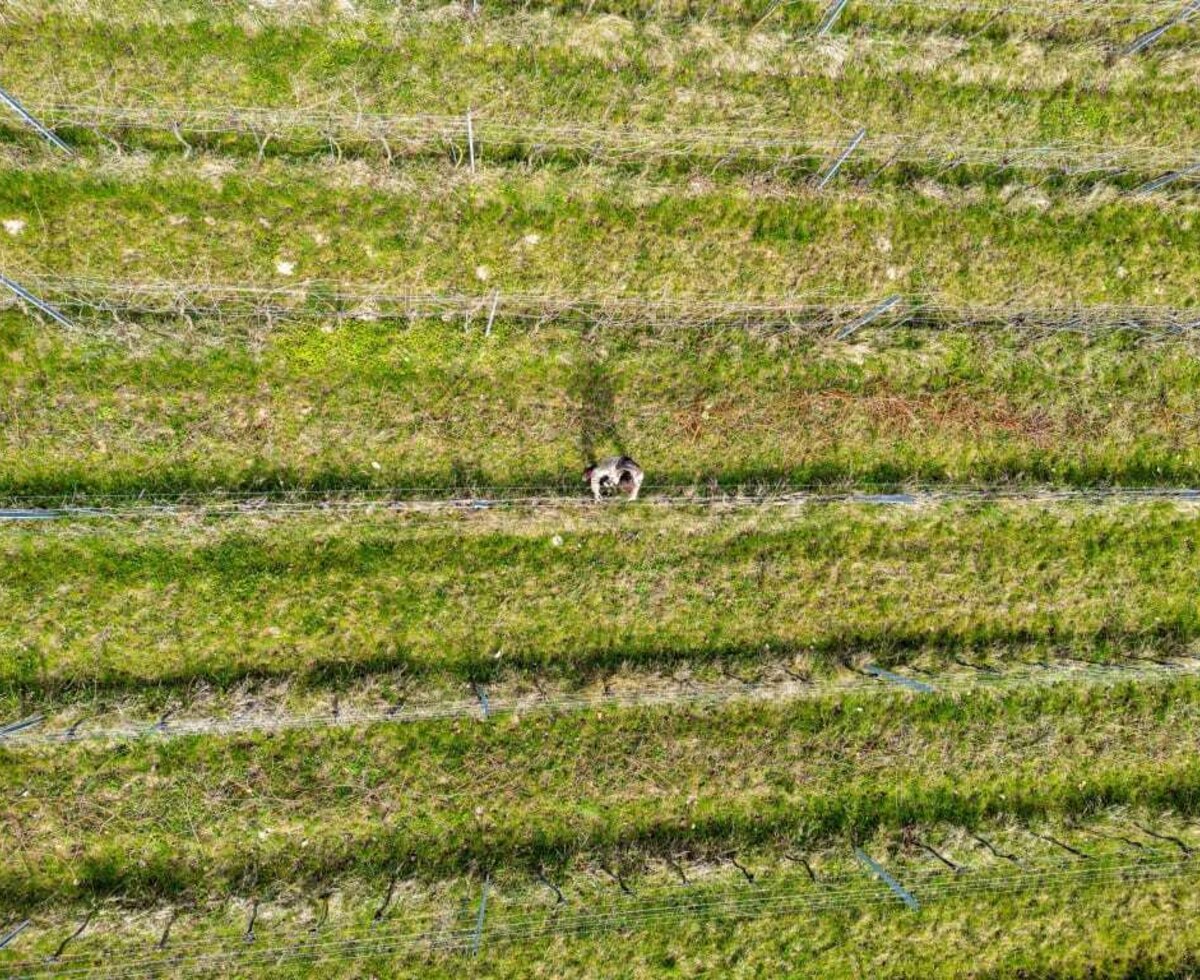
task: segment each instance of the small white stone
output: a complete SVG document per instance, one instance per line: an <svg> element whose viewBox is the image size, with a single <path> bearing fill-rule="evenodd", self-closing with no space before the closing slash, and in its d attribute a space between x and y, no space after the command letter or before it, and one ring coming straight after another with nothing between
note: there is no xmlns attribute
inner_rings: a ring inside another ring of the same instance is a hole
<svg viewBox="0 0 1200 980"><path fill-rule="evenodd" d="M7 219L3 221L3 227L8 234L14 236L18 235L26 228L26 222L21 219Z"/></svg>
<svg viewBox="0 0 1200 980"><path fill-rule="evenodd" d="M291 261L281 260L276 260L275 267L278 274L283 275L293 275L295 268L295 263Z"/></svg>

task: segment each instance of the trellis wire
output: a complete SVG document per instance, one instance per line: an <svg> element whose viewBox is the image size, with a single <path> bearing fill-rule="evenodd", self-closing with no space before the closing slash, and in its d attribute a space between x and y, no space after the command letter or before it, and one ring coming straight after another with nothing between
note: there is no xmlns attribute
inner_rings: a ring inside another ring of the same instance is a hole
<svg viewBox="0 0 1200 980"><path fill-rule="evenodd" d="M902 9L911 7L961 10L977 10L1001 13L1012 11L1026 11L1061 17L1064 12L1082 16L1087 15L1107 19L1113 12L1126 16L1178 10L1178 0L1047 0L1044 4L1031 0L856 0L857 6ZM444 17L444 6L438 2L403 1L385 6L389 19L398 13L415 13L428 12ZM14 16L30 14L44 15L47 4L20 0L8 0ZM670 16L672 4L642 4L638 9L639 15ZM515 8L522 13L542 6L539 0L518 5L500 5L487 9L504 12ZM578 0L577 6L599 12L606 10L606 5L592 0ZM154 24L162 24L167 11L146 3L146 10L155 12ZM90 6L78 8L72 4L72 13L81 17L92 11ZM369 10L354 10L354 19L369 17ZM704 12L710 17L718 16L718 12L710 8ZM262 16L270 16L270 7L257 12ZM471 7L475 0L467 0L466 7ZM227 5L236 9L236 3Z"/></svg>
<svg viewBox="0 0 1200 980"><path fill-rule="evenodd" d="M573 915L566 924L589 929L627 925L631 922L676 919L694 911L745 911L766 905L816 909L845 909L867 902L892 902L894 898L873 884L846 874L825 882L825 887L836 886L836 890L808 895L778 883L757 889L754 893L714 899L692 896L679 900L664 901L667 896L661 894L652 900L661 903L627 906ZM977 894L992 890L1003 892L1026 886L1031 880L1052 884L1065 880L1087 883L1119 877L1148 880L1175 876L1187 863L1186 859L1165 860L1156 858L1136 864L1083 867L1044 860L1037 869L993 875L974 875L969 879L951 879L941 870L913 871L905 876L911 881L918 882L922 895L937 897L952 893ZM544 911L509 915L494 937L524 938L529 935L528 927L546 924ZM402 939L433 942L439 949L451 949L470 940L474 932L465 928L435 935L428 931L404 933ZM391 941L386 935L371 927L344 930L342 939L306 945L310 950L318 947L341 948L355 943L351 936L365 934ZM409 915L408 922L429 922L446 917L440 912ZM194 949L204 948L204 940L179 945ZM680 886L668 886L668 890L679 894ZM564 919L556 917L555 922L561 925Z"/></svg>
<svg viewBox="0 0 1200 980"><path fill-rule="evenodd" d="M1118 12L1128 15L1151 15L1158 12L1178 9L1178 0L1087 0L1080 2L1055 3L1051 2L1039 3L1033 0L955 0L855 0L863 5L870 7L893 8L919 7L924 9L963 10L1002 14L1014 12L1035 13L1059 18L1065 13L1077 14L1100 13L1103 19L1112 12Z"/></svg>
<svg viewBox="0 0 1200 980"><path fill-rule="evenodd" d="M928 9L959 14L976 13L997 17L1009 15L1033 15L1039 18L1055 18L1072 17L1105 23L1121 18L1149 17L1174 12L1179 4L1170 0L1054 0L1041 4L1026 0L869 0L856 0L856 6L883 10ZM444 8L434 4L406 3L388 8L388 23L397 23L397 15L412 17L430 13L441 18ZM670 7L656 3L639 11L639 16L661 20L691 20L695 15L688 11L674 12ZM464 0L464 12L476 17L484 10L477 0ZM30 15L22 10L20 0L9 0L13 16ZM590 2L577 5L586 12L605 10L604 6ZM160 28L164 22L164 11L156 11L150 22ZM785 1L774 3L759 20L759 24L778 8L787 5ZM71 11L73 16L87 16L93 9L86 6ZM491 13L509 13L512 6L489 7ZM263 7L255 9L257 17L269 16L271 8ZM123 19L135 23L143 22L135 11ZM43 13L42 7L36 5L31 8L36 17ZM355 12L355 19L362 19L364 11ZM705 12L706 19L714 14L711 9Z"/></svg>
<svg viewBox="0 0 1200 980"><path fill-rule="evenodd" d="M621 903L597 912L559 914L550 908L495 917L486 935L489 947L563 936L583 936L615 930L660 926L702 917L736 919L841 911L900 904L901 897L876 885L856 883L834 889L787 884L784 888L754 889L727 896L697 896L676 888L679 899ZM33 962L11 964L29 975L126 977L158 972L165 968L213 968L221 964L280 963L290 960L347 960L415 952L424 947L435 953L467 953L473 948L477 932L468 926L442 930L416 929L409 924L390 929L361 928L327 940L311 939L260 947L217 941L196 941L185 952L178 950L160 955L136 955L95 965L85 953L64 958L58 965ZM1199 866L1185 858L1154 859L1122 864L1050 864L1009 872L956 874L938 871L909 877L917 896L925 902L965 898L998 896L1035 887L1053 889L1077 888L1119 883L1133 885L1167 881L1195 874Z"/></svg>
<svg viewBox="0 0 1200 980"><path fill-rule="evenodd" d="M480 718L481 702L477 688L476 698L443 698L365 710L318 713L257 712L223 717L183 717L164 725L147 721L139 723L84 725L10 733L0 739L0 745L11 748L168 739L193 736L224 736L261 732L341 728ZM618 691L572 695L490 695L484 717L587 712L598 709L703 708L742 703L795 701L867 694L891 697L896 690L877 679L855 677L835 680L797 680L792 678L724 684L690 681L626 684ZM1071 665L1020 664L971 674L941 674L927 684L885 670L886 679L899 678L919 692L952 695L989 691L999 692L1080 682L1094 687L1138 681L1150 683L1176 677L1200 677L1200 661L1162 663L1127 661L1111 664L1081 662Z"/></svg>
<svg viewBox="0 0 1200 980"><path fill-rule="evenodd" d="M798 161L812 167L842 149L844 137L764 126L727 127L707 126L665 128L492 119L471 114L471 139L464 130L463 116L425 114L403 115L334 111L316 108L123 106L92 104L44 103L36 109L58 127L97 131L111 139L113 133L144 131L178 136L181 130L195 137L286 135L336 145L349 139L384 146L390 157L397 143L411 151L488 145L503 155L518 150L534 157L549 152L575 153L598 158L730 157L739 154L762 154L778 161ZM1121 145L1069 142L1030 145L997 143L993 145L928 134L878 133L862 138L861 150L894 163L995 167L1086 174L1122 173L1131 170L1177 170L1194 158L1194 145L1163 146L1150 143Z"/></svg>
<svg viewBox="0 0 1200 980"><path fill-rule="evenodd" d="M632 910L628 905L572 917L583 920L590 926L627 923L634 913L647 920L698 907L738 908L781 900L813 908L848 908L867 900L888 900L888 895L857 875L842 874L823 880L823 889L837 889L812 895L798 894L793 882L773 882L758 887L753 895L737 895L712 901L689 895L685 901L664 901L670 893L680 894L680 885L659 887L655 905L645 901ZM1011 890L1035 879L1052 883L1065 875L1085 882L1129 875L1136 871L1147 880L1169 875L1188 860L1163 861L1158 855L1151 859L1132 865L1104 865L1081 868L1073 862L1043 860L1038 868L1006 873L1002 876L972 875L970 882L960 879L951 882L954 890L964 893L978 893L1000 885L998 891ZM407 915L405 924L426 923L423 931L405 933L407 939L433 941L440 948L450 948L470 934L465 929L434 936L430 924L446 918L444 912L428 911ZM945 894L947 876L939 869L906 871L906 877L926 896ZM343 929L342 938L315 944L325 948L341 948L355 943L353 936L387 937L373 925ZM522 927L545 922L545 915L537 912L526 912L519 915L509 915L504 923L506 933L513 935ZM175 944L173 952L186 949L201 951L212 942L193 940Z"/></svg>
<svg viewBox="0 0 1200 980"><path fill-rule="evenodd" d="M823 293L743 301L712 295L662 297L607 293L574 296L505 290L502 318L505 322L541 325L566 320L611 327L622 326L658 329L720 327L798 328L853 332L884 312L902 308L906 325L967 328L1004 327L1074 331L1126 329L1180 332L1200 330L1200 309L1128 304L1066 304L1032 307L1015 303L961 304L917 295L854 299ZM58 276L28 272L21 279L68 310L110 318L133 317L210 318L219 321L278 321L316 317L345 321L452 319L487 312L498 302L498 292L479 295L415 290L397 291L387 286L312 280L291 287L232 283L167 281L147 282Z"/></svg>
<svg viewBox="0 0 1200 980"><path fill-rule="evenodd" d="M313 515L335 517L356 514L419 515L452 515L495 510L590 509L595 504L561 485L528 486L474 486L472 497L455 496L461 489L455 488L405 487L331 495L324 491L273 489L202 494L145 491L125 494L0 495L0 521L69 521L195 518L278 517ZM846 504L870 506L915 506L961 502L1004 501L1042 504L1165 501L1200 503L1200 489L1181 487L1035 487L996 485L911 487L902 492L870 492L869 483L846 489L779 484L757 488L650 484L640 502L647 506L662 508L711 508L719 511ZM3 507L4 502L22 504L16 507Z"/></svg>
<svg viewBox="0 0 1200 980"><path fill-rule="evenodd" d="M890 897L871 887L851 886L830 894L808 896L795 894L773 895L767 893L716 900L689 899L683 902L561 917L548 924L545 916L536 914L512 917L489 935L489 941L498 942L534 938L541 934L575 934L609 928L677 920L693 914L719 914L734 915L785 909L831 910L890 901ZM464 950L473 937L470 931L462 929L437 934L426 931L373 931L373 935L319 942L315 941L248 951L246 957L235 951L205 953L216 945L199 941L187 944L194 952L180 956L178 952L168 957L143 957L125 961L127 966L173 965L227 957L231 953L243 962L260 956L273 957L280 955L335 955L348 951L362 953L393 951L429 942L436 949L449 952ZM1026 876L1015 872L1009 876L1018 879L1032 877L1053 880L1054 870ZM1074 876L1086 882L1115 876L1111 872L1099 876L1094 872ZM63 959L64 964L82 959L79 955ZM56 971L56 975L74 975L74 970ZM95 968L85 967L78 972L91 973ZM1008 884L1008 891L1019 884L1014 882ZM942 894L944 890L938 886L934 894Z"/></svg>

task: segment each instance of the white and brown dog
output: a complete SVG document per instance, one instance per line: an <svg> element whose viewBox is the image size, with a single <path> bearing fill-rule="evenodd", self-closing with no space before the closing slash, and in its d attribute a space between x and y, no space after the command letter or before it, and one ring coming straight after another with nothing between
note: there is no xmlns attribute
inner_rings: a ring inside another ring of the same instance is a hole
<svg viewBox="0 0 1200 980"><path fill-rule="evenodd" d="M630 456L609 457L584 470L584 482L589 484L595 500L600 501L603 492L619 491L628 494L631 500L636 500L644 478L644 471Z"/></svg>

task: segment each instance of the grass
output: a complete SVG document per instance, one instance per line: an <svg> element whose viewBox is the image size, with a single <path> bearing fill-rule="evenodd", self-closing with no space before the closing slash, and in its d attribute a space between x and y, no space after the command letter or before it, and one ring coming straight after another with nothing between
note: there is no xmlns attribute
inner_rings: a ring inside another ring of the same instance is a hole
<svg viewBox="0 0 1200 980"><path fill-rule="evenodd" d="M1200 304L1196 286L1200 227L1190 209L1166 209L1157 201L1127 198L1053 204L999 189L966 198L900 191L829 198L811 192L783 197L757 195L748 187L648 190L634 182L623 190L573 175L496 173L481 181L389 188L317 181L261 180L230 175L91 177L74 172L8 172L0 174L0 216L25 223L20 233L0 235L0 260L11 270L73 272L103 279L173 279L279 285L316 278L375 284L395 290L459 291L486 296L494 289L585 295L713 295L736 299L818 293L860 299L902 292L950 303L1120 303L1188 307ZM279 262L291 263L290 274L279 273Z"/></svg>
<svg viewBox="0 0 1200 980"><path fill-rule="evenodd" d="M1127 818L1109 816L1077 825L989 826L985 831L1003 852L1014 850L1046 871L1068 871L1068 877L1006 892L975 892L983 883L1012 883L1019 876L960 830L942 827L911 828L970 869L965 875L950 874L916 845L885 834L864 844L923 897L919 914L880 906L886 890L870 883L844 851L810 852L806 860L820 877L814 885L797 865L753 851L734 857L754 878L749 882L728 858L702 862L682 854L676 862L621 873L628 896L596 865L554 873L555 885L503 873L492 877L480 955L471 966L490 975L595 974L604 947L620 941L626 968L650 975L667 967L688 975L723 964L742 970L795 958L826 971L871 959L877 971L896 972L926 954L925 970L947 975L981 942L994 969L1009 964L1046 968L1084 961L1076 947L1047 949L1046 933L1088 937L1088 953L1102 962L1141 964L1142 974L1187 966L1170 945L1183 937L1192 887L1187 861L1178 864L1183 877L1130 887L1094 877L1097 871L1124 866L1138 873L1173 862L1158 846L1172 847L1130 827ZM132 956L143 958L166 934L168 957L223 948L241 969L293 942L313 942L307 956L258 968L272 976L308 976L316 968L337 974L438 975L462 969L459 955L439 949L438 940L473 935L481 886L479 879L462 879L430 887L401 879L389 890L354 881L330 892L298 888L285 897L257 902L242 897L217 905L180 905L141 910L105 903L64 953L78 966L94 962L108 969ZM81 922L67 910L45 910L6 958L6 965L37 961L53 953ZM794 899L764 918L677 912L682 904L701 902L769 903L772 897ZM413 935L417 943L339 963L335 943L356 938L371 945ZM554 939L507 944L504 937L521 916L536 925L561 930ZM1036 830L1085 848L1089 859L1077 861L1034 836ZM570 933L567 927L588 915L611 916L616 921ZM850 906L812 910L805 904L850 896ZM253 915L256 941L243 939ZM649 908L666 912L657 919L643 915ZM565 898L557 907L552 886Z"/></svg>
<svg viewBox="0 0 1200 980"><path fill-rule="evenodd" d="M914 845L884 838L866 844L925 900L919 914L880 905L887 892L833 854L813 853L806 859L822 878L815 886L796 865L779 864L755 852L739 856L755 880L750 882L728 861L697 862L683 856L672 871L664 864L648 874L623 872L622 881L635 892L624 896L610 877L595 867L555 875L566 906L556 906L549 885L514 876L492 877L480 955L471 968L492 975L541 973L594 975L604 949L620 941L626 968L648 976L667 968L689 975L720 966L742 971L794 959L825 971L871 960L877 972L898 972L922 955L925 971L950 976L975 943L985 946L988 966L1060 967L1085 961L1077 946L1047 947L1045 936L1052 933L1089 939L1088 954L1104 963L1140 965L1143 976L1187 967L1172 944L1182 942L1193 883L1182 862L1183 877L1130 887L1075 876L1010 892L970 893L983 882L1013 882L1014 874L963 833L934 826L917 831L971 868L961 876L931 870L932 859ZM283 898L257 904L243 897L218 906L159 907L143 911L104 905L65 952L78 965L97 963L108 969L132 956L145 957L167 931L169 956L184 956L216 947L230 952L241 969L291 942L313 942L307 957L258 968L272 976L309 976L317 968L337 974L439 975L463 968L459 955L438 950L438 938L473 935L481 886L477 878L427 888L401 880L384 902L385 891L354 883L329 893L298 890ZM1047 870L1087 872L1134 863L1142 871L1162 863L1162 854L1131 856L1129 843L1099 840L1093 835L1120 833L1126 841L1156 843L1117 819L1098 819L1073 828L1034 826L1087 848L1090 858L1063 869L1063 853L1033 855L1052 848L1021 828L997 826L986 830L1001 848L1013 848ZM80 917L49 909L6 955L6 964L35 961L53 953L79 926ZM673 915L680 904L717 901L753 904L790 895L801 902L835 899L859 889L851 906L811 910L803 905L775 907L773 916L743 918L699 913ZM333 943L351 938L373 943L415 935L416 946L339 963ZM504 939L516 916L531 914L536 926L559 927L563 935L510 945ZM566 928L587 914L614 916L616 921L571 933ZM667 913L630 928L637 915L652 907ZM243 939L252 914L255 921L255 943Z"/></svg>
<svg viewBox="0 0 1200 980"><path fill-rule="evenodd" d="M466 20L467 5L455 6L418 0L401 5L382 0L357 0L352 4L318 0L296 0L292 3L265 5L249 0L227 0L218 6L192 0L161 0L149 5L131 0L47 0L33 4L26 0L15 0L6 11L7 23L20 24L52 15L129 24L229 23L251 27L282 25L319 26L332 33L362 24L408 24L426 19ZM1179 12L1171 0L1136 0L1090 8L1065 0L1044 4L979 2L956 7L941 4L895 3L890 1L860 3L842 12L836 24L838 29L924 30L992 37L1041 31L1052 40L1069 41L1082 30L1107 39L1115 29L1157 25ZM626 18L634 23L691 24L747 27L764 24L803 34L811 32L824 17L826 6L812 1L776 5L769 0L701 2L694 0L512 0L480 5L472 20L485 23L522 15L526 21L545 20L547 14L560 21L585 13Z"/></svg>
<svg viewBox="0 0 1200 980"><path fill-rule="evenodd" d="M827 664L867 655L895 663L974 650L1007 659L1034 654L1123 655L1142 648L1167 653L1194 649L1199 629L1190 585L1199 526L1193 512L1168 506L1046 508L1035 506L948 507L903 515L839 505L787 514L753 513L743 516L570 511L519 518L486 515L444 523L381 517L334 523L323 517L191 526L117 524L4 531L0 579L4 687L23 693L236 683L248 678L286 678L320 684L403 669L410 677L486 679L513 669L582 678L627 664L646 667L805 655Z"/></svg>
<svg viewBox="0 0 1200 980"><path fill-rule="evenodd" d="M349 731L133 743L117 753L103 747L64 747L47 754L7 753L0 784L13 806L6 819L7 836L18 844L0 866L5 906L13 914L52 899L79 903L116 894L131 902L210 901L247 892L269 899L299 881L326 888L342 878L385 881L402 855L406 875L430 882L485 868L562 869L578 859L640 862L680 852L711 856L787 845L802 852L919 826L950 825L983 831L990 822L1078 821L1112 808L1195 817L1200 783L1192 741L1179 735L1195 726L1200 689L1193 678L1158 685L914 699L845 698L832 702L728 707L704 712L651 709L576 716L385 726Z"/></svg>
<svg viewBox="0 0 1200 980"><path fill-rule="evenodd" d="M620 0L487 3L475 19L438 5L99 0L18 2L0 15L0 78L25 101L200 109L227 106L460 117L471 106L485 149L475 173L464 164L458 126L441 141L354 142L340 130L201 135L197 121L102 134L64 128L81 152L61 160L9 121L0 133L0 264L6 275L296 286L319 298L334 284L479 298L474 318L260 319L244 306L214 315L88 311L53 291L81 329L64 332L10 307L0 311L0 497L82 498L289 491L492 495L501 486L583 497L582 464L624 451L643 462L651 488L1001 486L1032 491L1027 501L750 508L559 503L428 514L373 511L64 521L0 527L0 718L143 719L169 710L260 711L396 704L486 683L495 691L800 675L835 681L870 661L912 672L1200 654L1195 572L1200 516L1190 503L1047 501L1036 488L1164 487L1200 483L1197 346L1191 333L1094 332L944 321L867 329L845 343L804 327L519 321L505 306L485 337L483 302L523 292L571 297L877 300L896 293L937 306L1198 308L1200 267L1194 184L1142 198L1127 191L1185 159L1199 132L1197 54L1182 27L1137 59L1113 55L1168 10L1021 6L1005 13L852 2L829 40L811 38L821 5ZM1200 819L1200 679L1166 665L1120 681L911 692L832 683L788 700L625 706L145 739L0 746L0 925L29 916L36 926L0 958L0 973L45 961L91 909L98 915L74 947L103 972L150 949L175 910L178 943L219 941L255 955L290 936L333 942L391 899L387 920L472 929L483 879L494 889L479 975L1063 975L1195 973L1193 859ZM1067 175L1004 159L887 161L878 142L819 193L810 175L857 126L969 146L1068 142L1076 151L1127 153L1112 169ZM924 897L920 914L867 905L743 922L704 914L626 926L656 903L868 888L853 847L863 846ZM536 127L618 127L684 138L697 127L794 134L721 158L716 138L680 153L616 153L495 139L504 119ZM465 962L429 945L364 960L210 961L212 974L461 975ZM610 933L499 943L505 921L559 922L598 908L627 924ZM1019 866L1048 873L1019 892L976 887ZM1168 859L1187 876L1136 881ZM251 907L262 911L259 942L242 941Z"/></svg>
<svg viewBox="0 0 1200 980"><path fill-rule="evenodd" d="M1186 48L1168 55L1112 61L1101 47L1063 48L1050 41L946 38L944 17L937 16L935 35L906 34L888 44L858 38L812 46L778 24L761 31L711 24L633 24L614 18L512 15L477 23L437 14L410 19L401 27L368 19L335 24L243 24L219 15L160 26L50 14L16 21L6 31L15 42L0 52L0 72L9 88L33 106L48 102L181 107L302 106L346 112L462 114L473 106L482 128L489 119L518 119L534 127L552 122L634 125L671 133L699 126L796 132L845 139L860 124L875 133L921 134L961 144L1079 142L1095 145L1145 144L1148 131L1158 146L1194 146L1200 121L1191 94L1197 79L1197 56ZM180 149L168 128L160 145ZM1118 26L1118 38L1132 39L1138 31Z"/></svg>
<svg viewBox="0 0 1200 980"><path fill-rule="evenodd" d="M263 344L166 342L135 328L131 343L70 338L10 315L0 320L0 410L11 422L0 434L0 489L9 495L204 492L217 488L351 490L406 487L423 494L491 487L551 488L582 495L581 473L588 461L616 451L632 453L648 471L650 487L719 483L725 486L1009 483L1015 485L1188 485L1200 479L1194 406L1200 383L1192 341L1153 342L1118 333L1094 337L918 329L874 336L863 346L830 345L806 336L735 330L539 327L499 320L485 339L481 312L476 323L354 323L336 328L305 322L278 327ZM186 335L187 325L175 320L165 328Z"/></svg>

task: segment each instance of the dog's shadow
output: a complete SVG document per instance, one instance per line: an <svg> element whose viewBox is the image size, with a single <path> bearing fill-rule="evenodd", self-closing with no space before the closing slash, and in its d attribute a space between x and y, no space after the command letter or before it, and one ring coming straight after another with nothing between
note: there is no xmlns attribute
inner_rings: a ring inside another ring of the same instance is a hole
<svg viewBox="0 0 1200 980"><path fill-rule="evenodd" d="M603 360L590 350L572 374L571 393L575 406L576 423L579 435L579 445L584 467L594 464L601 455L625 454L625 447L617 419L616 406L616 386L611 372Z"/></svg>

